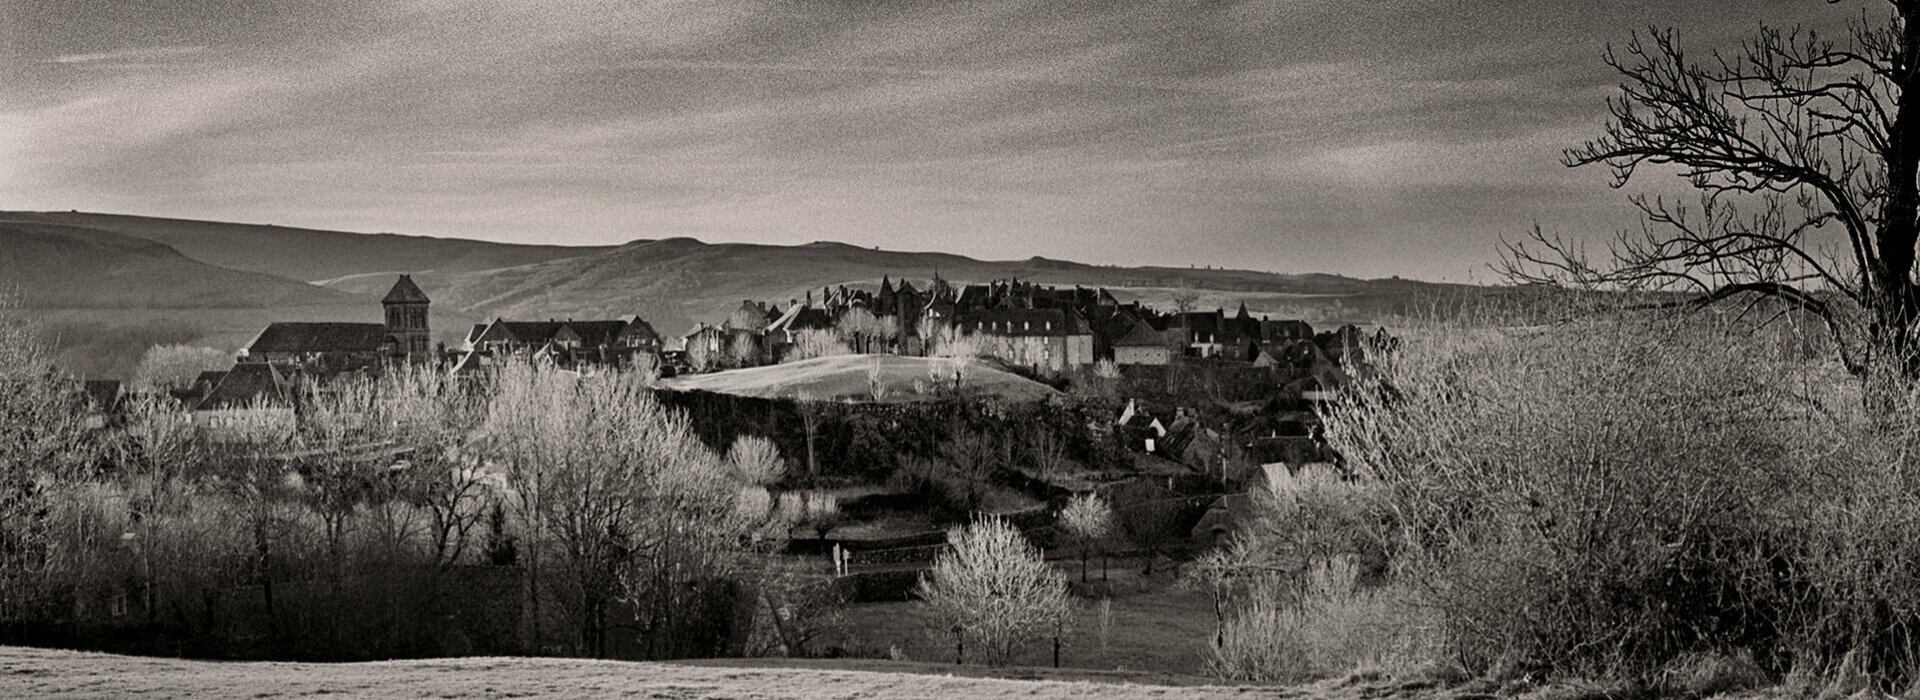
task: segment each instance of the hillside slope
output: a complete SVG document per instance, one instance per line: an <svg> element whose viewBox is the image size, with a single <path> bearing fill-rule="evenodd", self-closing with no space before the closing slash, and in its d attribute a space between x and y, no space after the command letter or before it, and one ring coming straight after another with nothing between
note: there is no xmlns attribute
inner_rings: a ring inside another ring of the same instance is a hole
<svg viewBox="0 0 1920 700"><path fill-rule="evenodd" d="M21 313L38 322L43 335L53 346L58 362L69 371L93 378L129 378L141 354L155 344L192 344L234 351L272 321L382 321L380 298L386 287L368 296L262 273L230 269L191 258L166 244L91 227L0 217L0 294L17 295ZM437 307L432 318L436 341L457 343L471 324L480 320L450 307ZM385 286L391 286L394 276L385 274Z"/></svg>
<svg viewBox="0 0 1920 700"><path fill-rule="evenodd" d="M665 333L683 332L697 321L717 322L744 300L789 302L825 285L876 285L883 276L905 276L921 287L935 274L956 282L1014 278L1058 285L1105 286L1124 299L1139 298L1171 309L1170 298L1181 289L1200 292L1201 309L1247 302L1254 311L1299 316L1338 306L1357 318L1403 307L1417 297L1466 292L1480 288L1401 280L1361 280L1331 275L1283 275L1250 271L1156 267L1122 268L1036 258L1012 261L985 261L944 253L886 251L833 243L781 246L731 243L711 244L685 238L634 242L606 251L504 269L417 274L424 288L440 291L436 297L478 316L534 319L644 316ZM361 293L377 292L384 282L380 276L364 275L329 281L330 286Z"/></svg>
<svg viewBox="0 0 1920 700"><path fill-rule="evenodd" d="M604 251L605 247L579 247L507 244L475 240L389 234L368 234L273 226L78 212L0 212L0 219L50 223L86 227L166 244L187 256L220 267L270 274L301 281L317 281L355 274L429 271L456 272L516 266Z"/></svg>
<svg viewBox="0 0 1920 700"><path fill-rule="evenodd" d="M0 282L16 288L25 308L181 309L186 308L264 308L360 302L358 295L265 274L229 269L192 259L169 246L144 239L81 226L0 219Z"/></svg>

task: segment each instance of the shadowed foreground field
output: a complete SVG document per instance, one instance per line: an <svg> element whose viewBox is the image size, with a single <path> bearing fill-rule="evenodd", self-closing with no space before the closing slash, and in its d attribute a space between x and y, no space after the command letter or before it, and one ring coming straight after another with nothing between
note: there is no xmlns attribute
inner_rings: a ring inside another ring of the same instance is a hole
<svg viewBox="0 0 1920 700"><path fill-rule="evenodd" d="M406 698L600 697L685 698L936 698L954 700L1015 697L1082 698L1166 698L1307 697L1311 691L1230 687L1175 687L1107 682L1010 680L933 675L926 664L903 665L920 673L737 667L538 658L471 658L339 664L192 661L0 646L0 698L144 697L149 698L275 698L323 695Z"/></svg>

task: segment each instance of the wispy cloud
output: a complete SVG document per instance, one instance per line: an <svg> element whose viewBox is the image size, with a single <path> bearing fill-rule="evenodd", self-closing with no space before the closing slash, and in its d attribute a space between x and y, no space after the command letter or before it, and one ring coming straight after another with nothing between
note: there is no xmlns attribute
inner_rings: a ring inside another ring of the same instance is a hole
<svg viewBox="0 0 1920 700"><path fill-rule="evenodd" d="M1105 262L1207 264L1456 278L1490 256L1493 241L1536 220L1574 230L1607 230L1631 217L1598 173L1566 172L1553 157L1596 126L1612 79L1597 60L1603 44L1649 21L1682 26L1684 36L1717 46L1758 18L1833 13L1821 4L1778 0L1645 3L1404 0L1247 0L1200 4L1157 0L1116 6L1040 0L931 3L781 3L750 0L490 2L361 0L308 6L185 2L86 13L32 0L0 75L0 93L18 97L0 108L0 193L11 206L88 209L519 240L587 243L684 234L723 240L798 242L820 239L1001 257L1040 255Z"/></svg>
<svg viewBox="0 0 1920 700"><path fill-rule="evenodd" d="M207 46L165 46L159 47L124 49L101 52L68 54L56 56L45 61L50 63L65 64L138 63L162 62L203 53L207 50Z"/></svg>

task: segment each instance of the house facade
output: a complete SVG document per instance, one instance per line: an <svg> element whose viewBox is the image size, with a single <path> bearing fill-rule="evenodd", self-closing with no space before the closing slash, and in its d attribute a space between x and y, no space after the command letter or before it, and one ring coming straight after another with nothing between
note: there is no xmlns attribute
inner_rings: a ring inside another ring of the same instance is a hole
<svg viewBox="0 0 1920 700"><path fill-rule="evenodd" d="M1131 331L1124 336L1113 341L1113 360L1117 365L1166 365L1172 362L1175 352L1167 333L1155 329L1146 321L1135 322Z"/></svg>
<svg viewBox="0 0 1920 700"><path fill-rule="evenodd" d="M1095 361L1093 336L1079 317L1069 309L996 309L957 316L954 322L955 330L974 339L979 353L1010 364L1048 372L1059 372L1090 365Z"/></svg>
<svg viewBox="0 0 1920 700"><path fill-rule="evenodd" d="M654 361L661 350L661 337L649 323L637 316L628 320L583 320L513 321L497 318L490 323L474 325L460 350L461 354L453 369L457 372L472 371L510 360L529 361L537 359L570 369L597 367L626 367Z"/></svg>

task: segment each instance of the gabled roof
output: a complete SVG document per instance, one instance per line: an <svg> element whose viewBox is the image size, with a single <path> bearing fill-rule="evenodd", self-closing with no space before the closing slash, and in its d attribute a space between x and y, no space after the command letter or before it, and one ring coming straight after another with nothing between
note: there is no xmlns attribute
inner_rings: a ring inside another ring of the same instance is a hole
<svg viewBox="0 0 1920 700"><path fill-rule="evenodd" d="M196 406L196 410L243 408L257 401L285 402L288 379L272 365L267 363L246 362L238 364L228 372L207 396Z"/></svg>
<svg viewBox="0 0 1920 700"><path fill-rule="evenodd" d="M647 322L636 316L622 328L616 336L617 341L627 341L638 338L642 344L660 341L660 337L656 330Z"/></svg>
<svg viewBox="0 0 1920 700"><path fill-rule="evenodd" d="M407 303L429 303L430 301L424 293L411 279L410 275L401 275L392 288L382 300L382 304Z"/></svg>
<svg viewBox="0 0 1920 700"><path fill-rule="evenodd" d="M905 278L903 277L895 291L896 294L917 294L917 289Z"/></svg>
<svg viewBox="0 0 1920 700"><path fill-rule="evenodd" d="M497 319L475 340L487 342L504 342L527 345L539 345L549 341L566 324L557 321L531 322L506 321L502 319Z"/></svg>
<svg viewBox="0 0 1920 700"><path fill-rule="evenodd" d="M1270 341L1282 340L1309 339L1314 336L1314 332L1310 324L1302 320L1263 321L1265 338Z"/></svg>
<svg viewBox="0 0 1920 700"><path fill-rule="evenodd" d="M985 307L991 297L991 288L986 285L970 284L963 288L955 304L964 309L973 309Z"/></svg>
<svg viewBox="0 0 1920 700"><path fill-rule="evenodd" d="M479 341L480 337L485 333L490 324L474 324L465 340L466 344L470 345Z"/></svg>
<svg viewBox="0 0 1920 700"><path fill-rule="evenodd" d="M1134 323L1132 330L1112 342L1114 347L1168 347L1168 341L1163 331L1155 330L1150 324L1143 322Z"/></svg>
<svg viewBox="0 0 1920 700"><path fill-rule="evenodd" d="M1206 312L1189 312L1184 315L1185 326L1188 330L1188 338L1194 342L1220 342L1221 323L1224 315L1216 310Z"/></svg>
<svg viewBox="0 0 1920 700"><path fill-rule="evenodd" d="M281 353L379 352L386 340L387 330L384 324L372 323L310 322L273 322L247 345L247 354Z"/></svg>
<svg viewBox="0 0 1920 700"><path fill-rule="evenodd" d="M592 321L569 321L564 324L564 329L570 332L581 346L589 348L616 344L619 336L626 326L628 322L617 320L596 320Z"/></svg>

